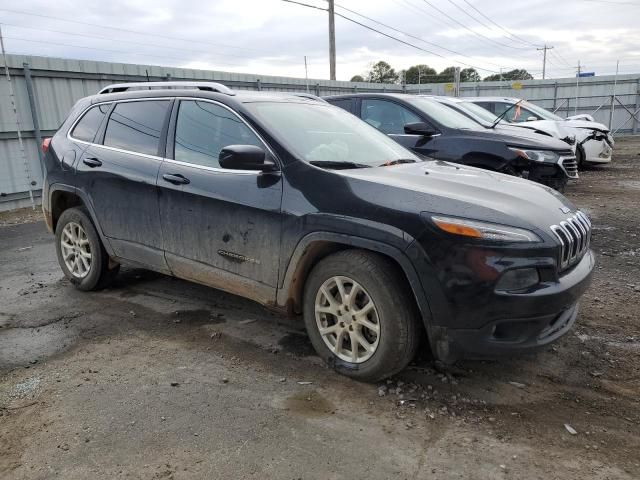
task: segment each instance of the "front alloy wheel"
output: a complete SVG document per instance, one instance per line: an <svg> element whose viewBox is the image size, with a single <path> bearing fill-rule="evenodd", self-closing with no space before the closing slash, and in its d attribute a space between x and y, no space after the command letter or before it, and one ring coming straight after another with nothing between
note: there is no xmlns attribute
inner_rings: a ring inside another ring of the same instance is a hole
<svg viewBox="0 0 640 480"><path fill-rule="evenodd" d="M304 321L309 338L318 355L332 368L341 373L361 381L376 381L394 374L403 369L415 355L422 333L414 299L404 274L391 259L370 251L351 249L336 252L320 260L313 268L306 279L303 301Z"/></svg>
<svg viewBox="0 0 640 480"><path fill-rule="evenodd" d="M339 358L345 361L357 364L367 361L377 351L380 335L380 324L377 309L368 292L354 280L345 276L334 276L325 281L317 292L315 306L315 317L318 329L326 346Z"/></svg>

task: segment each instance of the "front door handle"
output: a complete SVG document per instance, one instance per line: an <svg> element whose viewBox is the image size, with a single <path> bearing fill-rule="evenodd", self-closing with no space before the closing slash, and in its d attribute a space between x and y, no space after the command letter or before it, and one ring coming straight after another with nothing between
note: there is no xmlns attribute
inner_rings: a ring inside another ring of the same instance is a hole
<svg viewBox="0 0 640 480"><path fill-rule="evenodd" d="M162 178L166 181L175 185L180 185L189 184L190 180L180 174L163 174Z"/></svg>
<svg viewBox="0 0 640 480"><path fill-rule="evenodd" d="M102 162L98 159L94 157L91 157L83 159L83 163L88 166L92 168L94 168L102 166Z"/></svg>

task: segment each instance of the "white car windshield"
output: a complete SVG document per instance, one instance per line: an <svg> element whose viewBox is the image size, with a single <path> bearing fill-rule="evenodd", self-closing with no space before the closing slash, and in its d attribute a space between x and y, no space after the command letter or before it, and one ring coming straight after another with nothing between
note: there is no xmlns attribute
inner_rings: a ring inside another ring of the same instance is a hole
<svg viewBox="0 0 640 480"><path fill-rule="evenodd" d="M458 107L466 111L475 118L477 118L484 123L488 123L490 125L494 124L498 117L491 112L480 106L474 103L465 101L455 103ZM502 119L499 123L506 123Z"/></svg>
<svg viewBox="0 0 640 480"><path fill-rule="evenodd" d="M374 167L392 164L421 161L417 156L387 136L343 109L319 102L308 103L296 102L246 102L245 107L270 129L270 133L300 159L317 166L340 167L336 164L342 163L344 168Z"/></svg>
<svg viewBox="0 0 640 480"><path fill-rule="evenodd" d="M531 111L541 118L541 119L557 121L564 121L563 118L545 109L527 101L524 101L519 104L523 107Z"/></svg>
<svg viewBox="0 0 640 480"><path fill-rule="evenodd" d="M474 120L455 110L432 99L417 97L414 97L405 99L423 112L429 117L439 124L445 127L452 128L461 129L480 130L484 128Z"/></svg>

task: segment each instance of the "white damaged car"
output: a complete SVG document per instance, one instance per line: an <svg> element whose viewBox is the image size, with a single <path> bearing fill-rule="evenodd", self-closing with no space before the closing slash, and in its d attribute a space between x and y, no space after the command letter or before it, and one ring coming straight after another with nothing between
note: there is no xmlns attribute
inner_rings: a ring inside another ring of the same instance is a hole
<svg viewBox="0 0 640 480"><path fill-rule="evenodd" d="M590 115L577 115L573 117L563 118L537 105L522 99L505 97L469 97L464 99L479 105L498 116L502 116L506 120L517 126L534 130L563 140L574 146L579 168L591 164L605 164L611 162L614 140L608 127L603 124L594 121Z"/></svg>

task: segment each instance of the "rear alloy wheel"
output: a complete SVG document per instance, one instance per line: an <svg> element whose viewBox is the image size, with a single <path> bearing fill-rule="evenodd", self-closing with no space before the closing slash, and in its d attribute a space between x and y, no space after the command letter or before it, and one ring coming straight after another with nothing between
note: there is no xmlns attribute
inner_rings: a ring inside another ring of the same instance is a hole
<svg viewBox="0 0 640 480"><path fill-rule="evenodd" d="M57 222L55 234L56 242L56 250L59 263L65 275L76 288L87 291L101 288L107 286L115 277L120 269L118 264L110 268L109 257L86 209L82 207L74 207L64 211Z"/></svg>
<svg viewBox="0 0 640 480"><path fill-rule="evenodd" d="M60 240L60 245L64 262L67 268L74 277L81 279L85 277L90 271L92 260L91 248L87 235L82 226L74 222L69 222L63 228Z"/></svg>
<svg viewBox="0 0 640 480"><path fill-rule="evenodd" d="M397 373L405 367L415 355L422 333L414 298L404 276L395 263L386 257L372 252L354 249L337 252L321 260L312 270L305 284L303 305L305 325L310 339L317 353L327 364L338 372L359 380L373 382Z"/></svg>

